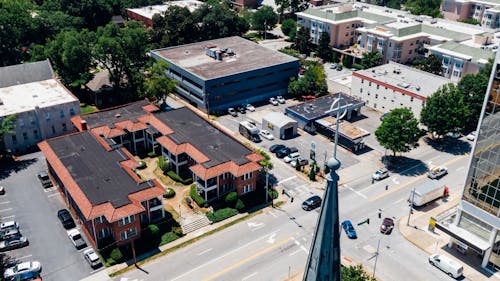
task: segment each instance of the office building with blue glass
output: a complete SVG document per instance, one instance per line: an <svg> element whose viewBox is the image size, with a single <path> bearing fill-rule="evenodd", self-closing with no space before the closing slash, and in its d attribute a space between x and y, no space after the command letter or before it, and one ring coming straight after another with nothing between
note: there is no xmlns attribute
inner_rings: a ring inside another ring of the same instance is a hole
<svg viewBox="0 0 500 281"><path fill-rule="evenodd" d="M164 60L170 65L166 75L178 80L177 93L192 104L201 109L212 113L223 112L229 108L248 103L254 103L265 100L273 96L286 94L290 78L298 75L300 64L298 59L280 52L271 50L251 41L235 36L155 50L151 51L152 58Z"/></svg>

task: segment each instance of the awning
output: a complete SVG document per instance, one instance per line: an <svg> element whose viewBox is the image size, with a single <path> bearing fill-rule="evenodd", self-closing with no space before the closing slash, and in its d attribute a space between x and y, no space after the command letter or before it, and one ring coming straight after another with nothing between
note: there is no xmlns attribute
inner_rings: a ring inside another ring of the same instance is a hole
<svg viewBox="0 0 500 281"><path fill-rule="evenodd" d="M436 225L436 227L455 239L466 245L471 248L472 248L478 252L483 253L490 248L489 242L484 240L480 238L474 234L454 224L443 225L442 223L438 222Z"/></svg>

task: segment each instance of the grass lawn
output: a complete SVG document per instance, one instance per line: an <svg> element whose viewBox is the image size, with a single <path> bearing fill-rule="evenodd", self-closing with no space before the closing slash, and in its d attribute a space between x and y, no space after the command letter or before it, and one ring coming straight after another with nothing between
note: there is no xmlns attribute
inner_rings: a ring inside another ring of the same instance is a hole
<svg viewBox="0 0 500 281"><path fill-rule="evenodd" d="M95 106L87 105L87 104L83 106L81 104L80 107L80 114L82 115L91 113L96 112L98 111L96 107Z"/></svg>

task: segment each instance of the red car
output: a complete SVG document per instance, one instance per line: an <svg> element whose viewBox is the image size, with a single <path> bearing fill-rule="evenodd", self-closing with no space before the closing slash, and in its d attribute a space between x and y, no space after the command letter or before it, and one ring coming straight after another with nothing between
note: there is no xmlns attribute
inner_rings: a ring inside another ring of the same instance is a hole
<svg viewBox="0 0 500 281"><path fill-rule="evenodd" d="M380 227L380 231L381 233L389 235L392 231L394 227L394 223L393 219L389 218L384 218L382 225Z"/></svg>

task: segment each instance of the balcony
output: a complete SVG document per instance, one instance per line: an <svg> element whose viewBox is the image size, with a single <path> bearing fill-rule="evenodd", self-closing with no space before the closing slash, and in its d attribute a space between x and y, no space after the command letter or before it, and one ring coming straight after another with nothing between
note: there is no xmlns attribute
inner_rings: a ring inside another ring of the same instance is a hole
<svg viewBox="0 0 500 281"><path fill-rule="evenodd" d="M158 206L162 206L162 202L161 200L157 198L152 198L154 199L149 200L149 207L150 209Z"/></svg>
<svg viewBox="0 0 500 281"><path fill-rule="evenodd" d="M213 178L206 181L199 179L196 182L197 188L202 190L204 191L208 191L213 190L217 188L217 182L215 178Z"/></svg>

